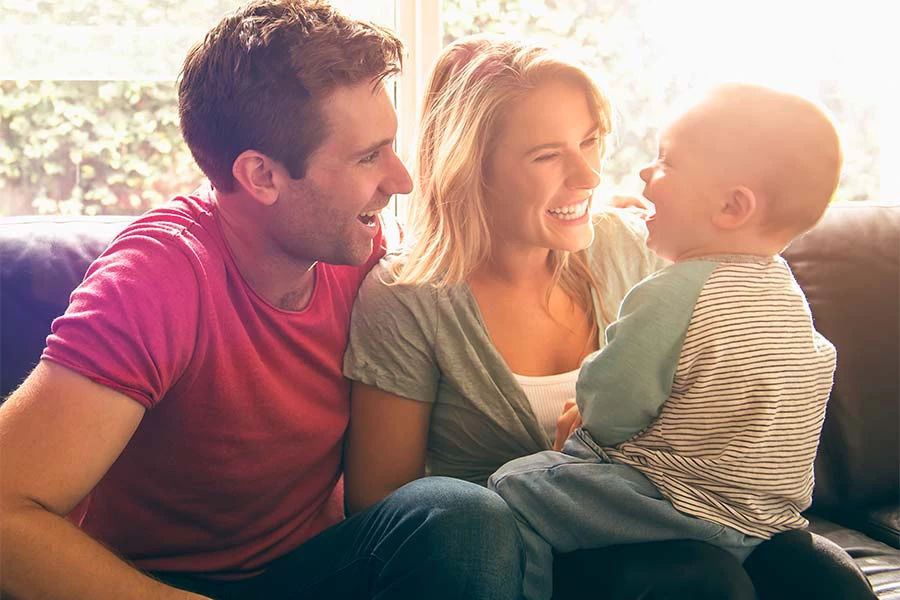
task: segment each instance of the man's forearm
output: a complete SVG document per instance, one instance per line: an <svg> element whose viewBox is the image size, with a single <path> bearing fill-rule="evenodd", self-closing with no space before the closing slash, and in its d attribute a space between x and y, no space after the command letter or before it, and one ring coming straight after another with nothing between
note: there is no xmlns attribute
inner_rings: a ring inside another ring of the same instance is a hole
<svg viewBox="0 0 900 600"><path fill-rule="evenodd" d="M52 599L86 599L97 600L110 599L201 600L202 596L172 588L152 579L131 566L64 519L36 505L28 505L3 510L0 522L0 571L4 597L27 600L31 598Z"/></svg>

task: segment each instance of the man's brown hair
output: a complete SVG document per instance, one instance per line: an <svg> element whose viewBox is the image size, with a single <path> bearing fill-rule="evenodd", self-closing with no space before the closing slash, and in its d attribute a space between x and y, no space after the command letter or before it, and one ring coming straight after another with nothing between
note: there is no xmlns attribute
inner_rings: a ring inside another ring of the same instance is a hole
<svg viewBox="0 0 900 600"><path fill-rule="evenodd" d="M179 112L182 134L197 164L215 187L224 191L234 191L232 164L244 150L256 150L282 163L294 179L304 177L308 158L326 137L328 125L323 117L321 102L335 87L369 81L374 84L401 70L402 44L394 34L381 26L351 19L320 0L262 0L252 2L225 17L187 54L178 83Z"/></svg>

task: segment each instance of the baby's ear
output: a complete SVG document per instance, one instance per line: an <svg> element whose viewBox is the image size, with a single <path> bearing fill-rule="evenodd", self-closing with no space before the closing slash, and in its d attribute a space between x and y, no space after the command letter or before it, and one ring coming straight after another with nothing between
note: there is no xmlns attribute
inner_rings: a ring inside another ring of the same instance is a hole
<svg viewBox="0 0 900 600"><path fill-rule="evenodd" d="M741 227L749 221L757 211L758 201L754 192L746 186L737 186L729 190L724 196L718 211L713 217L713 223L717 226L724 229L736 229Z"/></svg>

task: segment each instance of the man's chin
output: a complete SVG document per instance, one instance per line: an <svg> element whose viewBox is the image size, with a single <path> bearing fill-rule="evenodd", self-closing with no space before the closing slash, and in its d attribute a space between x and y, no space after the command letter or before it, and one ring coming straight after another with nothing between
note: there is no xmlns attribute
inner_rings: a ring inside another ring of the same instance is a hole
<svg viewBox="0 0 900 600"><path fill-rule="evenodd" d="M373 251L373 244L370 240L368 244L357 244L352 247L346 246L342 252L335 256L335 261L330 264L346 266L360 266L366 263L372 255Z"/></svg>

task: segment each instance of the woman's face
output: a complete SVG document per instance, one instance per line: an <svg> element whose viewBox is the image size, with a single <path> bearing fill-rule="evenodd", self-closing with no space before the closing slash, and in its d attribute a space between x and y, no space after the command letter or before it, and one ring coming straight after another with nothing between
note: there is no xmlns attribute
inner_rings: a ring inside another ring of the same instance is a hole
<svg viewBox="0 0 900 600"><path fill-rule="evenodd" d="M495 148L486 163L486 207L490 221L493 247L518 248L526 251L540 248L575 252L591 245L593 234L590 215L591 194L599 182L603 148L597 122L591 110L585 90L573 82L560 80L546 82L510 107L503 119Z"/></svg>

